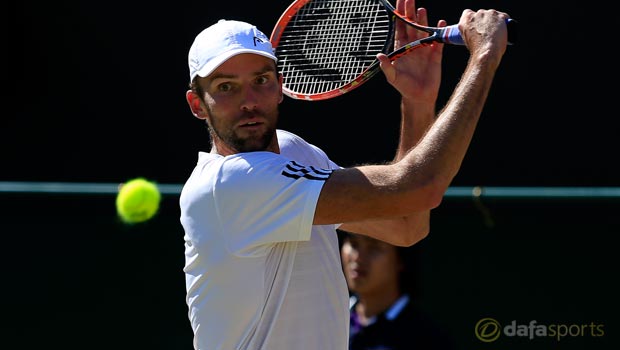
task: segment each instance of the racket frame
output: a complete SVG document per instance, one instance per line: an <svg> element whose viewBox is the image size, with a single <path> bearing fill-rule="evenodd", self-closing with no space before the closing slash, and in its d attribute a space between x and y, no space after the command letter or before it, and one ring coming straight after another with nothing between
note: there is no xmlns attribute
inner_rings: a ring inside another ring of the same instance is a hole
<svg viewBox="0 0 620 350"><path fill-rule="evenodd" d="M424 26L410 20L395 9L393 5L386 0L374 0L384 7L390 18L389 29L389 33L383 48L381 52L385 54L393 61L413 50L430 45L435 42L463 45L462 41L460 42L454 39L460 37L457 24L444 27L434 27ZM360 86L369 80L380 71L379 61L376 58L369 66L354 79L334 89L328 91L310 94L302 93L293 91L283 84L283 93L291 98L310 101L315 101L328 99L340 96ZM270 37L270 40L277 54L277 50L283 33L293 17L297 14L300 9L313 0L296 0L287 8L276 23ZM429 36L410 42L393 51L395 30L394 27L397 19L398 19L415 28L429 34Z"/></svg>

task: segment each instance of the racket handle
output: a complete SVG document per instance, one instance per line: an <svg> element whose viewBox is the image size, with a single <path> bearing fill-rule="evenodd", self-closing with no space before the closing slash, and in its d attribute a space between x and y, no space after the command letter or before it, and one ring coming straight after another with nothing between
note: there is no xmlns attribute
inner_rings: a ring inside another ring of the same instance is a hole
<svg viewBox="0 0 620 350"><path fill-rule="evenodd" d="M464 41L458 28L458 24L454 24L443 28L444 29L441 35L441 42L456 45L465 45ZM517 33L517 21L510 18L505 22L507 23L508 39L508 44L511 45L516 43Z"/></svg>

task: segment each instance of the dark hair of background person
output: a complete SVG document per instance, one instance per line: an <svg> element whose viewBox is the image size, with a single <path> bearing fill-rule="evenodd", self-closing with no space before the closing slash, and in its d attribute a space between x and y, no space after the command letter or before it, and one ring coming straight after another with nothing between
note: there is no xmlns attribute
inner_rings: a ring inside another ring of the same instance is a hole
<svg viewBox="0 0 620 350"><path fill-rule="evenodd" d="M397 246L395 247L404 267L400 274L399 280L401 293L404 294L409 294L413 299L420 297L422 293L422 289L419 282L420 278L422 258L421 259L422 251L421 253L422 242L408 247ZM343 230L337 229L340 251L344 241L351 233Z"/></svg>

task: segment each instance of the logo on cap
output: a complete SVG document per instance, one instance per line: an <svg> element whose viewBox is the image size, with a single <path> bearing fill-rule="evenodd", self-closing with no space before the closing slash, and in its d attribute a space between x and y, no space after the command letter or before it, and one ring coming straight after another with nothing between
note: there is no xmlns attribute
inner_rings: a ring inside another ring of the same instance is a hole
<svg viewBox="0 0 620 350"><path fill-rule="evenodd" d="M253 37L254 41L254 46L257 46L257 42L262 43L266 42L265 41L258 37L255 36Z"/></svg>

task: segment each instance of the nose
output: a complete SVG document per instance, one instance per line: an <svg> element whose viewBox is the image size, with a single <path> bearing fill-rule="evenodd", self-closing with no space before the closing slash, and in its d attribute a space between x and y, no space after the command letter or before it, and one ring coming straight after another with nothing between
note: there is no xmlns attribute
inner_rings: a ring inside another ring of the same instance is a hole
<svg viewBox="0 0 620 350"><path fill-rule="evenodd" d="M257 109L259 100L257 92L251 87L246 87L242 96L241 107L242 110L247 111L251 111Z"/></svg>
<svg viewBox="0 0 620 350"><path fill-rule="evenodd" d="M348 252L348 258L350 262L354 262L358 264L363 260L363 256L362 252L358 249L350 249Z"/></svg>

